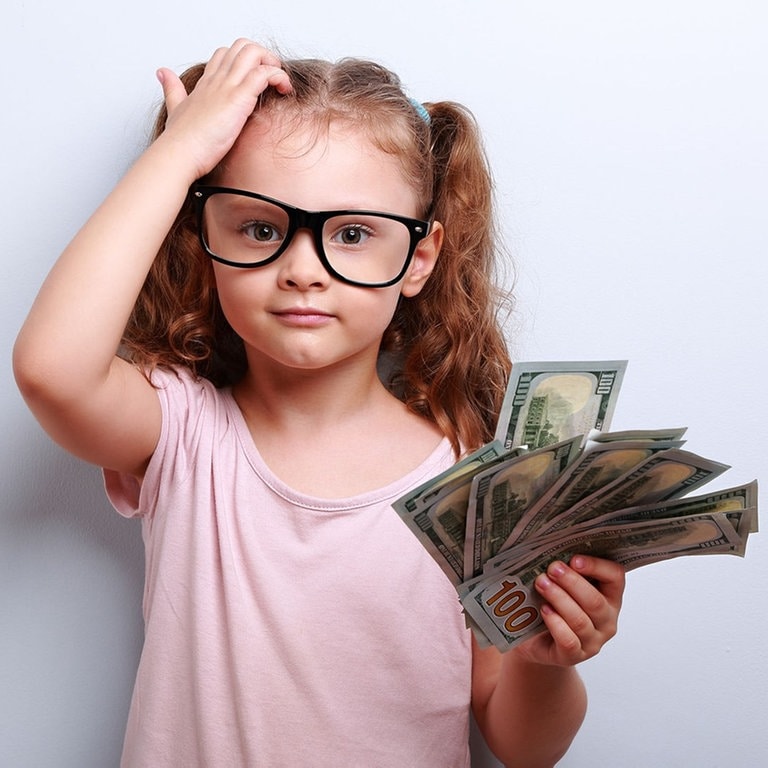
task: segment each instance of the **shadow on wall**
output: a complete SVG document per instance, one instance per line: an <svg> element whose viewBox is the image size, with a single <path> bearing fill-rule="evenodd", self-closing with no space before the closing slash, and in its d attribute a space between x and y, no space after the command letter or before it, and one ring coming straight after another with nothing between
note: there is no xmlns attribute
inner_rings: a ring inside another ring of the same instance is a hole
<svg viewBox="0 0 768 768"><path fill-rule="evenodd" d="M85 768L117 764L142 637L141 601L143 586L143 553L138 522L122 520L110 507L103 492L100 471L67 455L49 441L31 417L21 413L4 431L0 469L0 613L3 629L0 635L0 765Z"/></svg>

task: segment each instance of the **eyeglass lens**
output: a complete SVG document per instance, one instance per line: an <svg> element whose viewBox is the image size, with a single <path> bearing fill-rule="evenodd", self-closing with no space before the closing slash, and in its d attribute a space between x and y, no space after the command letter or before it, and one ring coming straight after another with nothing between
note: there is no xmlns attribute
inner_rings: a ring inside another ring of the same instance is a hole
<svg viewBox="0 0 768 768"><path fill-rule="evenodd" d="M346 213L331 217L323 222L320 240L324 254L332 269L345 278L356 282L376 284L386 282L399 276L409 254L411 238L408 226L385 215ZM290 216L284 209L267 201L231 193L222 192L211 195L205 202L203 218L203 233L206 245L215 256L234 264L256 266L267 261L280 249L289 233Z"/></svg>

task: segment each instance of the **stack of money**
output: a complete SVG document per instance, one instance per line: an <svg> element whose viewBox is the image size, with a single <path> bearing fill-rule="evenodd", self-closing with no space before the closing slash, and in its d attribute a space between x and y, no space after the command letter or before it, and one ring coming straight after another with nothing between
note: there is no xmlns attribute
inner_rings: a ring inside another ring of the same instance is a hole
<svg viewBox="0 0 768 768"><path fill-rule="evenodd" d="M480 644L505 651L546 628L540 614L541 601L532 583L556 559L567 561L577 553L615 560L628 571L640 566L685 555L728 553L744 556L748 534L757 530L757 482L698 496L686 496L730 467L683 450L685 428L608 432L627 363L623 361L588 362L516 363L513 369L493 441L392 504L400 516L428 550L457 589L466 617Z"/></svg>

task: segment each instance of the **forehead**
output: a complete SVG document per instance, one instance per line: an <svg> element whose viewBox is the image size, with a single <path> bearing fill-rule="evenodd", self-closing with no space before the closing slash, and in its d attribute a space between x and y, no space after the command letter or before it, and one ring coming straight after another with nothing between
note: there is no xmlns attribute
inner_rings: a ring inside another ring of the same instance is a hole
<svg viewBox="0 0 768 768"><path fill-rule="evenodd" d="M299 121L278 115L269 115L250 121L215 175L215 183L261 193L310 210L341 208L367 208L416 216L417 193L407 179L401 158L397 155L384 151L368 132L345 121L332 121L326 124L315 121Z"/></svg>

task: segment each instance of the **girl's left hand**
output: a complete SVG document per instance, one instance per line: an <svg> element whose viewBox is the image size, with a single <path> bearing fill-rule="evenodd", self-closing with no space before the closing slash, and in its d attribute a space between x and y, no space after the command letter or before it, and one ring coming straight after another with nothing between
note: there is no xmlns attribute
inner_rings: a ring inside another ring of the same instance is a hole
<svg viewBox="0 0 768 768"><path fill-rule="evenodd" d="M569 564L558 561L551 563L545 574L540 575L535 582L535 588L542 598L542 617L549 631L535 636L515 649L523 660L546 665L572 666L597 654L606 642L616 634L618 618L625 584L624 568L614 562L589 556L574 555Z"/></svg>

